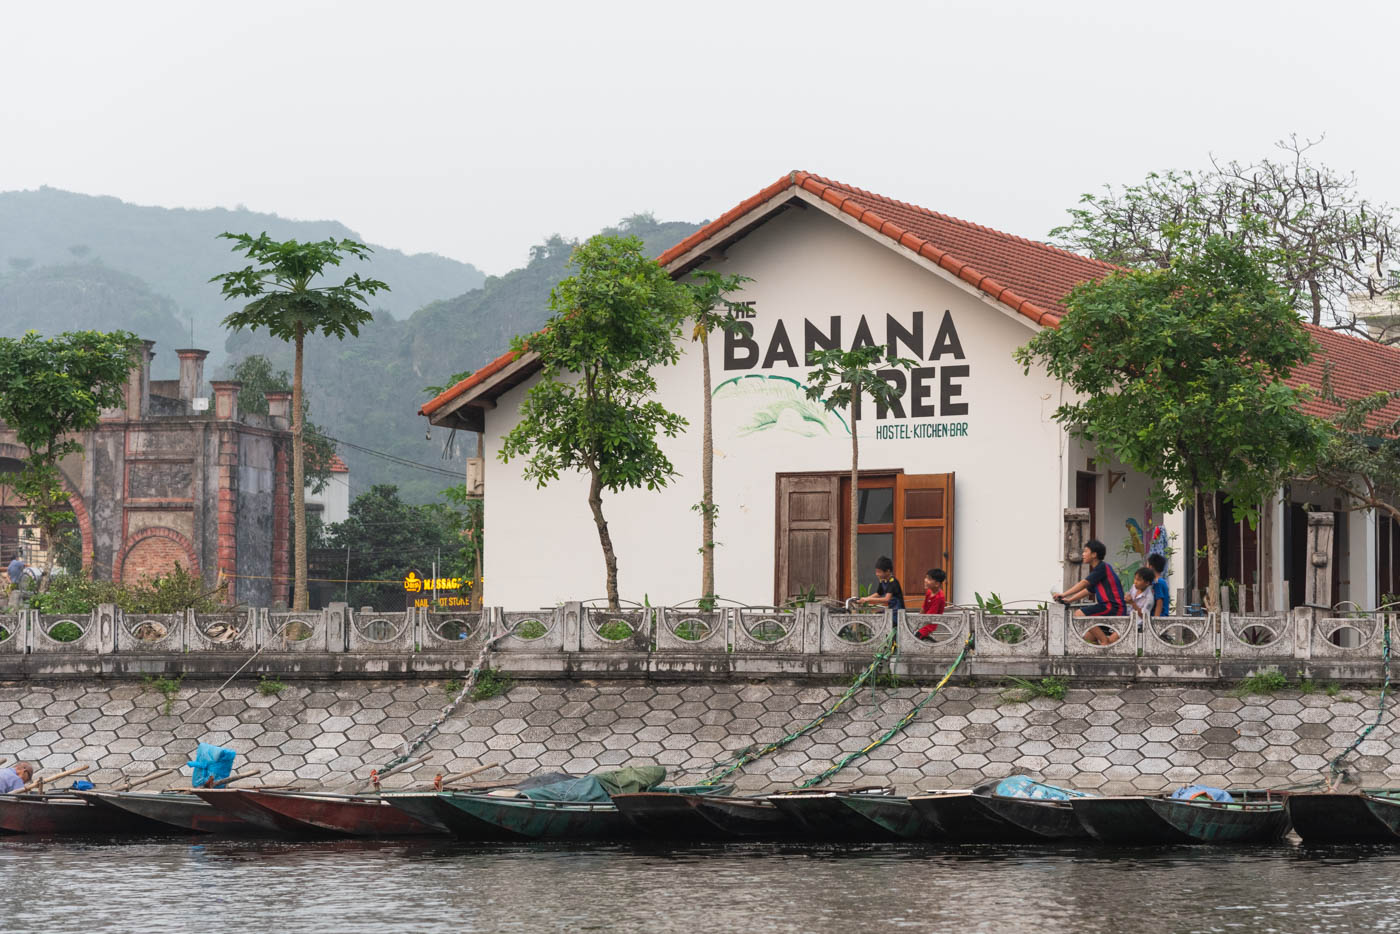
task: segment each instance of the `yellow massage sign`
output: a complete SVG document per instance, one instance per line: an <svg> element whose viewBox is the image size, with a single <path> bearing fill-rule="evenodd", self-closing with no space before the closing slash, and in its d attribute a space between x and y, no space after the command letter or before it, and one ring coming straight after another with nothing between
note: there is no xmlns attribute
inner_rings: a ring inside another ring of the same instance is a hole
<svg viewBox="0 0 1400 934"><path fill-rule="evenodd" d="M452 590L461 589L463 585L462 578L419 578L415 572L410 571L403 581L403 587L407 593L417 593L433 590Z"/></svg>

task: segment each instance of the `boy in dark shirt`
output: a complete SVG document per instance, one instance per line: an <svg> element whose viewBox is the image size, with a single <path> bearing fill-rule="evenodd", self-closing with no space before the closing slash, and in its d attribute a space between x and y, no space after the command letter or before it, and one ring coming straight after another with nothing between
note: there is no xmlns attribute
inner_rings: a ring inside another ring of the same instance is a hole
<svg viewBox="0 0 1400 934"><path fill-rule="evenodd" d="M1148 564L1155 573L1156 577L1153 585L1154 593L1154 604L1153 617L1169 616L1171 608L1170 590L1164 576L1166 565L1164 555L1154 553L1148 556Z"/></svg>
<svg viewBox="0 0 1400 934"><path fill-rule="evenodd" d="M875 570L877 585L875 593L858 599L857 603L868 605L881 605L893 610L901 610L905 608L903 592L900 584L893 574L893 563L889 557L882 556L875 562Z"/></svg>
<svg viewBox="0 0 1400 934"><path fill-rule="evenodd" d="M1056 602L1069 603L1087 595L1096 601L1074 610L1075 617L1126 616L1123 587L1115 570L1105 561L1106 547L1102 542L1095 539L1085 543L1082 556L1084 564L1090 569L1085 578L1066 591L1053 595ZM1122 637L1106 624L1089 628L1085 634L1085 640L1101 645L1112 645Z"/></svg>

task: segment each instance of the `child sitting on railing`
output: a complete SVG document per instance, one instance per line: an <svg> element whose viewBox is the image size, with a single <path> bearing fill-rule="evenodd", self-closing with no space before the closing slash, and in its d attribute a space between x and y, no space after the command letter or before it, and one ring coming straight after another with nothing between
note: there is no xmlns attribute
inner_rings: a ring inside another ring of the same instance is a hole
<svg viewBox="0 0 1400 934"><path fill-rule="evenodd" d="M942 615L946 609L946 598L945 589L947 574L940 568L934 568L927 572L924 580L925 594L921 612L925 615ZM927 623L917 631L916 636L922 640L929 640L938 627L938 623Z"/></svg>
<svg viewBox="0 0 1400 934"><path fill-rule="evenodd" d="M1135 573L1133 584L1127 595L1131 615L1137 618L1139 632L1142 628L1143 621L1152 617L1156 595L1154 586L1156 578L1155 572L1149 567L1144 566L1139 568Z"/></svg>

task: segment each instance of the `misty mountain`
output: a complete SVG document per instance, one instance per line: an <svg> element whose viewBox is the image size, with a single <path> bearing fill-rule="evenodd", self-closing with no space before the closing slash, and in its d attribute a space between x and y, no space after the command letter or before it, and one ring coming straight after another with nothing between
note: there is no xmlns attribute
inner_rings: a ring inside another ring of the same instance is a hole
<svg viewBox="0 0 1400 934"><path fill-rule="evenodd" d="M481 288L425 306L403 321L380 316L355 338L342 341L320 338L306 341L305 379L314 420L333 437L415 462L448 469L460 478L475 444L472 437L456 438L449 456L444 456L449 434L438 428L426 439L428 424L416 411L431 395L423 387L444 384L453 373L477 369L508 349L511 337L538 329L549 316L549 292L568 272L568 261L574 242L556 235L531 249L528 265L498 277L489 277ZM406 502L434 502L453 479L342 446L338 451L351 468L354 493L380 482L397 483ZM698 224L659 221L647 214L628 218L604 233L636 235L644 240L649 255L656 255L698 229ZM226 347L231 362L253 353L265 354L279 370L292 368L291 347L265 335L244 333L230 335Z"/></svg>
<svg viewBox="0 0 1400 934"><path fill-rule="evenodd" d="M181 347L190 343L190 317L194 324L194 345L211 348L213 361L220 359L224 334L220 322L232 309L208 278L244 264L230 249L230 242L216 238L222 231L267 233L277 239L317 240L329 237L363 240L356 232L336 221L299 221L241 209L175 209L135 205L110 197L89 196L46 187L37 190L0 192L0 275L22 275L41 267L97 264L141 279L153 290L173 302L172 314L184 322L173 334L148 332L133 325L136 319L102 319L101 327L128 327L170 349L172 340ZM405 317L428 303L481 287L486 277L473 266L433 254L412 254L377 246L368 262L350 261L335 270L342 275L357 272L387 281L393 290L373 298L374 307L392 317ZM22 333L29 326L48 334L63 329L51 326L46 317L58 306L43 301L19 312L26 321L16 321L9 312L0 311L0 334ZM40 292L26 292L29 298L39 300Z"/></svg>

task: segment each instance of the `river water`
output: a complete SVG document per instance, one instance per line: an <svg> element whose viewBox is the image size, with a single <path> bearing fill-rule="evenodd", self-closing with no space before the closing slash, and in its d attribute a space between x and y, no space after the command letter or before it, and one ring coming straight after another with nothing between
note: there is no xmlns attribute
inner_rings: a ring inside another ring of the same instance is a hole
<svg viewBox="0 0 1400 934"><path fill-rule="evenodd" d="M10 932L179 932L185 934L424 932L638 931L665 934L910 931L1141 932L1276 932L1400 931L1400 849L1275 847L1262 849L1168 848L1135 851L1074 848L939 847L895 844L857 847L738 845L669 849L622 846L475 846L447 843L358 842L288 843L224 841L192 842L80 843L11 839L0 841L0 928Z"/></svg>

